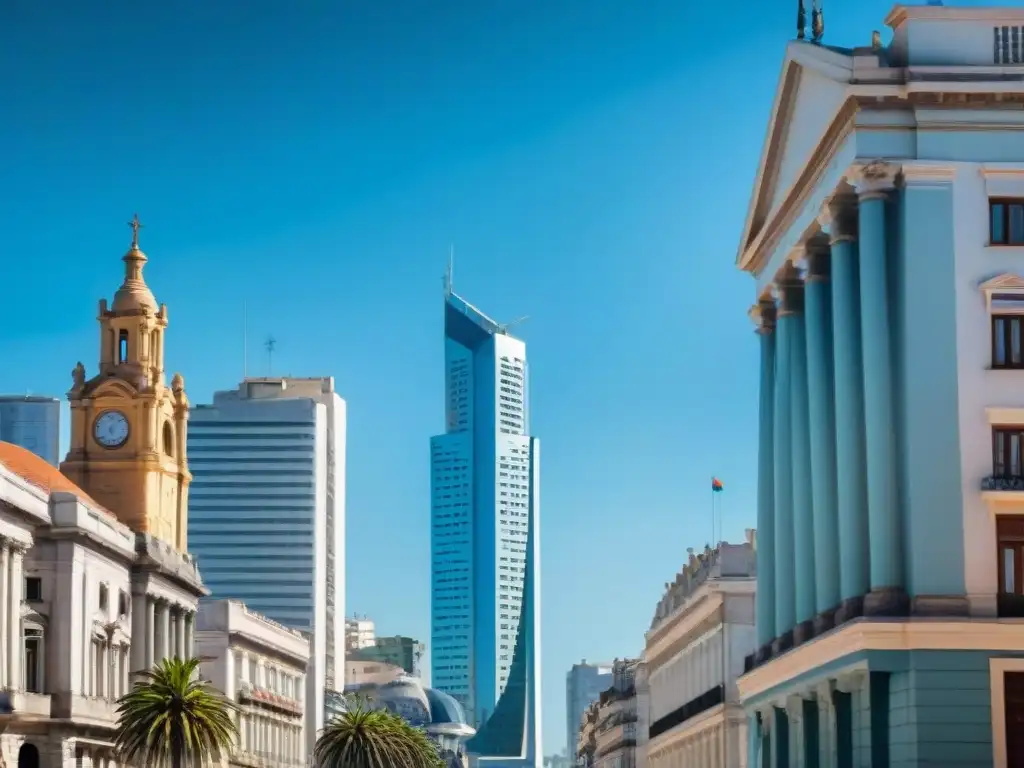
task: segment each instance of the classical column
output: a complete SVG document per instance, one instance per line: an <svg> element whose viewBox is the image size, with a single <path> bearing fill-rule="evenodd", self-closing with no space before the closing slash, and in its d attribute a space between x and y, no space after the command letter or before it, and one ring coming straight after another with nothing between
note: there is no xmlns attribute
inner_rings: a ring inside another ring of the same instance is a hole
<svg viewBox="0 0 1024 768"><path fill-rule="evenodd" d="M156 600L147 594L145 602L146 618L146 625L144 641L145 645L145 655L143 668L147 670L151 669L155 663L155 649L157 633L156 608Z"/></svg>
<svg viewBox="0 0 1024 768"><path fill-rule="evenodd" d="M885 210L889 192L893 189L897 167L882 163L872 163L861 168L856 177L859 201L860 279L861 316L864 391L864 415L867 462L870 584L870 593L865 599L864 609L866 614L899 615L907 613L908 601L904 586L901 521L898 505L895 429L894 389L889 291L886 217Z"/></svg>
<svg viewBox="0 0 1024 768"><path fill-rule="evenodd" d="M8 661L8 649L12 633L9 629L10 611L0 609L0 686L6 686L10 684ZM10 546L9 541L0 539L0 600L4 601L6 608L6 601L9 600Z"/></svg>
<svg viewBox="0 0 1024 768"><path fill-rule="evenodd" d="M21 658L23 643L21 625L21 609L24 575L23 563L24 549L20 544L13 544L10 553L9 596L10 602L10 620L8 636L10 643L8 650L8 666L9 684L12 689L20 691L23 687L23 682L21 674Z"/></svg>
<svg viewBox="0 0 1024 768"><path fill-rule="evenodd" d="M815 592L813 512L807 366L806 327L804 311L804 285L801 279L791 285L789 302L792 315L792 331L790 356L791 378L792 467L793 529L795 560L795 618L794 643L802 643L812 637L815 612Z"/></svg>
<svg viewBox="0 0 1024 768"><path fill-rule="evenodd" d="M157 619L156 623L157 629L155 663L171 655L170 640L170 605L168 601L164 600L159 600L156 607L157 615Z"/></svg>
<svg viewBox="0 0 1024 768"><path fill-rule="evenodd" d="M194 646L194 630L195 612L191 611L186 611L184 618L184 647L183 658L190 658L195 655Z"/></svg>
<svg viewBox="0 0 1024 768"><path fill-rule="evenodd" d="M831 252L831 266L837 484L837 512L839 536L840 606L834 622L840 624L861 614L863 597L869 586L868 575L866 470L859 286L856 234L857 228L856 209L851 200L836 198L829 204Z"/></svg>
<svg viewBox="0 0 1024 768"><path fill-rule="evenodd" d="M756 631L758 660L763 661L770 653L770 644L776 636L775 626L774 535L774 440L773 421L775 390L776 334L776 311L774 301L766 298L753 308L752 313L756 318L760 342L760 375L757 513L757 552L758 570L763 575L756 594Z"/></svg>
<svg viewBox="0 0 1024 768"><path fill-rule="evenodd" d="M775 543L776 637L773 643L773 652L780 652L791 646L795 617L795 546L793 534L792 405L792 365L794 325L793 301L795 296L793 277L791 273L778 284L780 295L777 324L776 372L774 418L775 522L774 539Z"/></svg>
<svg viewBox="0 0 1024 768"><path fill-rule="evenodd" d="M832 627L834 617L833 613L840 601L839 570L839 547L836 478L836 450L830 270L831 253L827 243L813 242L808 249L808 272L805 282L805 303L810 441L810 459L814 517L815 617L814 634L818 635Z"/></svg>
<svg viewBox="0 0 1024 768"><path fill-rule="evenodd" d="M185 609L179 606L176 610L176 615L175 628L176 632L175 643L175 655L182 659L187 658L185 640Z"/></svg>

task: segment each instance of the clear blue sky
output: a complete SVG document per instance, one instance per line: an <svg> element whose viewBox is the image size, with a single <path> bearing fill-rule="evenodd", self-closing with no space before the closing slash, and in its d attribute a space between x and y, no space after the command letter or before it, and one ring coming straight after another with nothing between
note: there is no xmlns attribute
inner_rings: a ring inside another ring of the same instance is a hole
<svg viewBox="0 0 1024 768"><path fill-rule="evenodd" d="M735 540L754 522L757 351L747 313L753 282L734 268L734 259L786 40L793 35L796 2L612 2L608 0L399 2L82 2L10 3L0 12L0 251L5 289L0 308L0 392L64 395L79 358L92 374L97 358L96 302L120 283L132 212L140 212L148 282L170 311L168 366L184 374L193 403L238 384L243 366L242 306L248 300L250 374L268 370L260 342L270 333L278 340L274 374L333 375L349 407L347 609L375 617L380 632L429 638L428 438L443 429L441 274L454 243L458 291L497 319L531 316L521 327L531 361L533 430L542 440L543 664L545 751L564 746L564 676L572 662L638 654L658 597L692 547L710 539L710 477L724 479L725 537ZM867 45L890 4L863 1L826 4L827 42Z"/></svg>

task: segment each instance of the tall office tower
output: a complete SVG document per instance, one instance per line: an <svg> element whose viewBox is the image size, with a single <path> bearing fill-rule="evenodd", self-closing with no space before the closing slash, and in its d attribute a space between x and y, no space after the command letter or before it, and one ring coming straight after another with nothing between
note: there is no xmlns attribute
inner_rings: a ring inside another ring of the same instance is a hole
<svg viewBox="0 0 1024 768"><path fill-rule="evenodd" d="M585 659L580 663L574 664L566 676L567 738L567 754L575 754L581 721L584 712L600 695L612 685L612 663L589 664Z"/></svg>
<svg viewBox="0 0 1024 768"><path fill-rule="evenodd" d="M539 441L528 434L527 366L525 344L453 292L449 273L444 294L446 433L431 439L432 684L460 701L478 732L467 744L468 751L492 766L535 766L540 756Z"/></svg>
<svg viewBox="0 0 1024 768"><path fill-rule="evenodd" d="M249 608L285 625L309 633L311 649L307 685L308 738L311 745L324 721L324 690L342 689L344 673L344 552L346 413L344 401L335 393L333 378L248 378L235 390L215 393L213 404L193 407L188 430L189 465L193 474L190 497L189 542L213 597L242 599Z"/></svg>
<svg viewBox="0 0 1024 768"><path fill-rule="evenodd" d="M60 402L55 398L28 396L0 396L0 441L11 443L29 450L56 467L59 463L59 430Z"/></svg>
<svg viewBox="0 0 1024 768"><path fill-rule="evenodd" d="M373 620L366 617L355 616L345 619L345 640L346 650L351 651L372 646L376 639L375 624Z"/></svg>

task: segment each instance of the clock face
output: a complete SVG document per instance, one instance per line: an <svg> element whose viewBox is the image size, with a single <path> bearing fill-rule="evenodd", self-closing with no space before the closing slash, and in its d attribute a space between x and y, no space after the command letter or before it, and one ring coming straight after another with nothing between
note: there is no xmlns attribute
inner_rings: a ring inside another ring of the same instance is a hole
<svg viewBox="0 0 1024 768"><path fill-rule="evenodd" d="M127 441L129 433L129 425L126 417L121 411L111 410L103 413L97 418L94 424L94 437L101 446L109 448L119 447Z"/></svg>

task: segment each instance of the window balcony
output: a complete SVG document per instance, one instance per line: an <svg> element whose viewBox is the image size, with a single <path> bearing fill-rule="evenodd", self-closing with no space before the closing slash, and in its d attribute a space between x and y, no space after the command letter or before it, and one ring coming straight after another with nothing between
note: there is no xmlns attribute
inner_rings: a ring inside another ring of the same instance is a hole
<svg viewBox="0 0 1024 768"><path fill-rule="evenodd" d="M1024 504L1024 477L1013 475L994 474L983 479L980 486L981 497L991 506Z"/></svg>

